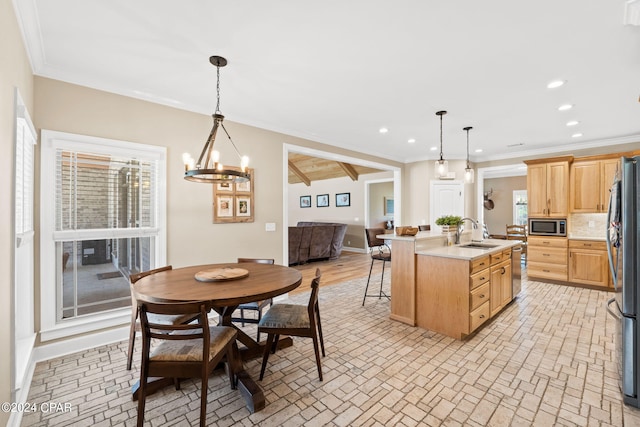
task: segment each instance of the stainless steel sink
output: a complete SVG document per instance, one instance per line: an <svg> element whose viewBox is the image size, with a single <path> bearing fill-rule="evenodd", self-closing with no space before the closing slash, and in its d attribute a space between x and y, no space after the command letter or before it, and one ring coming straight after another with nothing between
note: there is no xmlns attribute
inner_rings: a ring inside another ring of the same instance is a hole
<svg viewBox="0 0 640 427"><path fill-rule="evenodd" d="M499 246L497 245L487 244L481 243L477 243L473 242L475 243L470 243L461 245L461 247L470 248L483 249L485 250L495 248Z"/></svg>

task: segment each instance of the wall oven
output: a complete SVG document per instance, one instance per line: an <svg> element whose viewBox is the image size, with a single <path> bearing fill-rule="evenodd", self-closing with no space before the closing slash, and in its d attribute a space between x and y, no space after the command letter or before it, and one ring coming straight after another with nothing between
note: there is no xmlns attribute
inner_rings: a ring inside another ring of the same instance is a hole
<svg viewBox="0 0 640 427"><path fill-rule="evenodd" d="M567 234L566 219L539 218L541 219L533 218L529 218L529 227L528 234L530 235L551 236L566 237Z"/></svg>

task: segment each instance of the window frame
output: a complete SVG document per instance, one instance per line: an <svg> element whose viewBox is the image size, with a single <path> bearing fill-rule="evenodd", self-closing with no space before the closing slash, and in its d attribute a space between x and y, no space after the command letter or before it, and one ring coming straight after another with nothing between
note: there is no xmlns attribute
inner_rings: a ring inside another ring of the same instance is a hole
<svg viewBox="0 0 640 427"><path fill-rule="evenodd" d="M77 238L86 239L91 237L110 238L152 235L156 241L154 256L156 265L166 265L166 147L74 134L42 129L41 134L40 218L40 296L41 306L40 333L42 342L129 323L131 310L129 307L70 319L57 320L56 311L57 292L56 243L60 238ZM156 161L155 216L155 227L132 230L121 229L56 231L55 217L56 197L56 152L57 148L113 156L121 156Z"/></svg>

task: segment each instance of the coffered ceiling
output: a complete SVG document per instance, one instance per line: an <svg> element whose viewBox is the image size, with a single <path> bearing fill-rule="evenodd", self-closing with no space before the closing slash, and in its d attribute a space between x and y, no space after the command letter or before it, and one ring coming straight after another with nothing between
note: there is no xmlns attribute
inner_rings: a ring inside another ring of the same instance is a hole
<svg viewBox="0 0 640 427"><path fill-rule="evenodd" d="M448 110L443 122L443 154L448 159L464 159L466 154L465 126L474 126L470 134L471 159L479 161L555 152L563 149L640 141L640 26L624 25L626 0L541 0L533 1L489 0L485 1L381 0L321 1L121 0L99 1L67 0L14 0L35 74L210 115L215 107L215 69L208 62L209 55L226 56L229 65L221 71L221 109L226 119L403 162L438 158L440 126L435 111ZM557 89L547 89L548 82L561 79L565 84ZM568 111L557 110L564 103L574 106Z"/></svg>

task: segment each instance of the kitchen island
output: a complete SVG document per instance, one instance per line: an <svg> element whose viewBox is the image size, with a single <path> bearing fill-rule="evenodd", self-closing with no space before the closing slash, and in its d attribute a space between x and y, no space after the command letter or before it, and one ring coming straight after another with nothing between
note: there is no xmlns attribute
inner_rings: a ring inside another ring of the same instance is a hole
<svg viewBox="0 0 640 427"><path fill-rule="evenodd" d="M426 231L413 236L383 235L384 239L392 240L391 309L390 319L437 332L462 340L475 331L490 318L496 315L512 300L511 289L511 248L521 243L517 241L488 239L479 244L470 245L470 233L463 233L460 245L448 246L446 235L436 231Z"/></svg>

